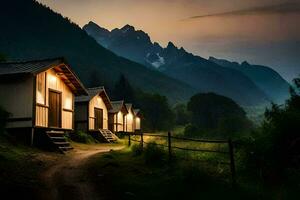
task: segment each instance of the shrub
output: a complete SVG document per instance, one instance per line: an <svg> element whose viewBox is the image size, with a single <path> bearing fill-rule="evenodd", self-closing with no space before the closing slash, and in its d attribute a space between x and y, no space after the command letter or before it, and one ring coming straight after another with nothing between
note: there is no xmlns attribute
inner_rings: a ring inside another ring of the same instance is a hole
<svg viewBox="0 0 300 200"><path fill-rule="evenodd" d="M151 142L145 147L144 154L146 163L151 164L160 164L165 160L166 156L164 151L163 148L158 146L155 142Z"/></svg>
<svg viewBox="0 0 300 200"><path fill-rule="evenodd" d="M93 143L95 142L94 138L90 135L84 132L80 131L79 131L75 133L70 135L71 139L72 140L76 142L88 144Z"/></svg>
<svg viewBox="0 0 300 200"><path fill-rule="evenodd" d="M189 124L185 127L184 131L184 135L187 136L197 136L198 131L199 133L199 128L197 126L190 124Z"/></svg>
<svg viewBox="0 0 300 200"><path fill-rule="evenodd" d="M135 144L131 146L131 150L134 156L138 156L142 155L143 150L140 144Z"/></svg>

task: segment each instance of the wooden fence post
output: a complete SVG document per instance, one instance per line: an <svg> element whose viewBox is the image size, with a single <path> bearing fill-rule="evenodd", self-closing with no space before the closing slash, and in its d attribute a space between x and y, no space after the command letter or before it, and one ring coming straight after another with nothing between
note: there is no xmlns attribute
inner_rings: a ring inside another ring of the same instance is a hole
<svg viewBox="0 0 300 200"><path fill-rule="evenodd" d="M171 134L172 133L168 132L168 150L169 160L170 162L172 158L172 154L171 141Z"/></svg>
<svg viewBox="0 0 300 200"><path fill-rule="evenodd" d="M232 178L232 184L234 188L236 185L236 174L235 167L234 152L234 147L233 143L231 139L229 139L228 142L229 147L230 159L230 166Z"/></svg>
<svg viewBox="0 0 300 200"><path fill-rule="evenodd" d="M131 146L131 142L130 133L128 133L128 146L130 147Z"/></svg>
<svg viewBox="0 0 300 200"><path fill-rule="evenodd" d="M143 149L144 144L143 133L141 131L141 148Z"/></svg>

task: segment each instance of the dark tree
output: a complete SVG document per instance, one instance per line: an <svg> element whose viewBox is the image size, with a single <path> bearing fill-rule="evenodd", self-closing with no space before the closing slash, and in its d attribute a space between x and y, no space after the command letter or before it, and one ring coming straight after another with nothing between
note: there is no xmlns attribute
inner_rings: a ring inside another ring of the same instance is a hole
<svg viewBox="0 0 300 200"><path fill-rule="evenodd" d="M189 115L187 111L187 108L185 104L178 104L174 107L175 121L176 125L184 125L188 123L189 121Z"/></svg>
<svg viewBox="0 0 300 200"><path fill-rule="evenodd" d="M104 73L97 70L92 70L89 77L88 87L94 87L105 86L106 90L110 89L109 88L109 84L110 85L108 81L107 82L107 77L105 77Z"/></svg>
<svg viewBox="0 0 300 200"><path fill-rule="evenodd" d="M245 111L236 103L231 99L224 96L219 95L212 93L204 93L202 94L198 94L192 97L188 103L187 109L191 114L191 121L192 125L197 127L203 130L218 130L226 134L233 134L244 130L250 127L251 122L247 119Z"/></svg>
<svg viewBox="0 0 300 200"><path fill-rule="evenodd" d="M113 90L113 99L118 100L123 100L128 103L132 103L135 104L136 102L135 97L134 90L129 82L123 74L122 74L119 79L116 83Z"/></svg>
<svg viewBox="0 0 300 200"><path fill-rule="evenodd" d="M270 108L266 109L264 122L258 131L255 132L254 138L253 142L250 142L245 152L251 152L248 156L248 165L258 170L257 174L261 174L262 178L268 183L281 185L284 181L287 170L295 168L299 169L300 165L300 134L299 130L300 118L300 97L299 93L300 85L300 79L295 79L295 88L291 88L291 96L284 105L273 104Z"/></svg>
<svg viewBox="0 0 300 200"><path fill-rule="evenodd" d="M143 116L143 129L147 130L148 131L153 131L168 130L172 129L172 128L174 124L174 115L172 111L168 102L167 98L158 94L152 94L141 92L139 92L138 97L138 105L141 110L142 110Z"/></svg>

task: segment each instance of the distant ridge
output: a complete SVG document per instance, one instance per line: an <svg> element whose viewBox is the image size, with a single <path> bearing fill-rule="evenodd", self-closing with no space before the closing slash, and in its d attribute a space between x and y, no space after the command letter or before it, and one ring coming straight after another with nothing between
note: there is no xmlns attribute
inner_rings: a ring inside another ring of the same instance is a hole
<svg viewBox="0 0 300 200"><path fill-rule="evenodd" d="M252 65L245 61L240 64L236 62L231 62L224 59L218 59L210 56L209 60L218 64L222 66L238 70L240 71L251 79L258 87L262 89L273 102L278 103L282 103L287 99L290 97L289 92L290 84L285 80L274 70L268 67L259 65Z"/></svg>
<svg viewBox="0 0 300 200"><path fill-rule="evenodd" d="M258 105L265 104L273 100L273 96L267 95L265 90L254 82L249 76L237 69L222 66L214 62L192 54L188 52L183 48L178 48L171 42L164 48L156 42L152 42L148 34L140 30L136 30L133 26L127 25L119 29L117 28L109 31L94 23L95 22L90 22L82 28L100 44L119 55L161 72L167 75L180 80L188 84L202 92L214 92L229 97L233 99L242 105Z"/></svg>

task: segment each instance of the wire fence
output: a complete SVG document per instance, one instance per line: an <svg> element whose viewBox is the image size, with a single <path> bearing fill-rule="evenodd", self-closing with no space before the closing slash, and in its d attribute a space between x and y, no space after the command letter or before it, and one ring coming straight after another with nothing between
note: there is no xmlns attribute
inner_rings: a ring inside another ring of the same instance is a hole
<svg viewBox="0 0 300 200"><path fill-rule="evenodd" d="M154 142L158 146L164 149L168 152L168 157L170 162L176 157L186 160L196 160L197 162L210 163L221 165L225 165L229 166L232 182L234 186L236 183L236 175L234 155L234 144L231 139L225 140L214 140L200 139L196 139L174 136L173 137L169 131L167 135L161 134L135 133L127 133L128 139L128 146L131 146L132 142L139 143L143 149L144 146ZM211 155L214 154L214 156Z"/></svg>

